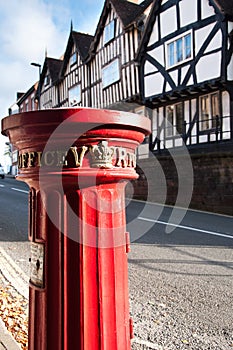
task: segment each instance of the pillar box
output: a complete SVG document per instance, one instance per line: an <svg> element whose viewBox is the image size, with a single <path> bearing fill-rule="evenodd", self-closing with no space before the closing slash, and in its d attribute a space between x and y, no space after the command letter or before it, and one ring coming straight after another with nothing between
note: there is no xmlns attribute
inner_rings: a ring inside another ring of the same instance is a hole
<svg viewBox="0 0 233 350"><path fill-rule="evenodd" d="M151 123L147 118L134 114L116 111L79 108L62 108L49 110L28 112L7 117L2 120L2 134L9 136L11 142L18 150L19 180L26 182L30 186L29 203L29 239L31 243L31 267L29 293L29 350L117 350L130 350L131 326L129 311L127 253L129 249L129 237L126 229L124 189L128 179L137 179L135 149L149 133Z"/></svg>

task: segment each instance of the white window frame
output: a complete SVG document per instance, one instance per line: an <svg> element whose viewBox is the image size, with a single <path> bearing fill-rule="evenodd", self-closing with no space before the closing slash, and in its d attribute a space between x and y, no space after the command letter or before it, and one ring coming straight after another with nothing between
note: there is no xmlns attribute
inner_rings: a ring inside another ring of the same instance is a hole
<svg viewBox="0 0 233 350"><path fill-rule="evenodd" d="M74 51L70 57L70 66L73 66L76 62L77 64L77 53L75 52Z"/></svg>
<svg viewBox="0 0 233 350"><path fill-rule="evenodd" d="M105 88L115 83L120 80L120 65L119 58L115 59L110 63L106 66L102 68L102 84L103 88Z"/></svg>
<svg viewBox="0 0 233 350"><path fill-rule="evenodd" d="M69 87L68 94L69 102L69 106L78 106L81 101L81 86L82 85L78 84L76 85L75 85L70 88Z"/></svg>
<svg viewBox="0 0 233 350"><path fill-rule="evenodd" d="M180 122L184 123L183 122L184 118L184 112L183 103L181 102L175 104L166 106L166 137L172 137L176 135L182 134L182 126L183 128L182 123L180 126ZM179 117L177 113L178 109L176 108L181 107L183 115L182 117L181 115L182 120L181 121L179 120L178 122L178 117ZM168 115L168 109L170 108L172 112L172 120L169 120ZM181 129L181 130L177 130L180 129Z"/></svg>
<svg viewBox="0 0 233 350"><path fill-rule="evenodd" d="M190 30L170 40L165 43L166 65L166 68L171 68L179 65L189 61L192 59L193 59L193 35L192 30ZM184 43L186 37L189 36L190 34L190 55L189 57L185 57L185 51L186 47ZM179 40L182 40L182 59L180 60L177 59L177 43L181 41ZM174 58L174 63L172 64L170 64L170 49L169 51L170 46L173 42L174 46L174 54L173 52Z"/></svg>
<svg viewBox="0 0 233 350"><path fill-rule="evenodd" d="M220 97L219 92L215 92L213 93L204 95L199 98L200 113L199 114L199 130L202 131L206 131L211 129L216 128L216 124L217 120L216 116L220 117ZM217 109L218 109L218 113L214 113L213 102L213 97L217 95L218 100L218 104ZM204 111L202 108L202 100L206 98L208 110Z"/></svg>
<svg viewBox="0 0 233 350"><path fill-rule="evenodd" d="M107 25L106 25L104 29L103 40L104 44L106 44L112 40L114 39L115 35L115 20L110 21Z"/></svg>
<svg viewBox="0 0 233 350"><path fill-rule="evenodd" d="M50 76L48 73L45 77L44 81L44 85L45 87L49 85L50 83Z"/></svg>

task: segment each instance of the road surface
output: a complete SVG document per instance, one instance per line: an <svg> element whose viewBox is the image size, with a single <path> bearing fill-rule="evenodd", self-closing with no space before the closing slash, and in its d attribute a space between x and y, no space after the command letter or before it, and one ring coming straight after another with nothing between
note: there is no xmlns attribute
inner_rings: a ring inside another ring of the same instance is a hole
<svg viewBox="0 0 233 350"><path fill-rule="evenodd" d="M131 312L134 322L134 335L133 350L161 349L170 350L180 349L199 350L229 350L233 348L233 253L232 249L233 241L233 218L225 216L189 210L179 209L172 213L173 208L153 204L127 200L127 228L131 235L131 252L128 256L129 264L129 289ZM13 179L0 180L0 248L4 248L7 254L29 275L29 262L30 248L27 238L27 210L28 189L26 185Z"/></svg>

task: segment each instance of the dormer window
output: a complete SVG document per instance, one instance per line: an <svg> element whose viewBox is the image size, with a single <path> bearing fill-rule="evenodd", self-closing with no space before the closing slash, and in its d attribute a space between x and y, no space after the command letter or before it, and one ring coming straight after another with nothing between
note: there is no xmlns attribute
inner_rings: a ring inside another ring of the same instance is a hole
<svg viewBox="0 0 233 350"><path fill-rule="evenodd" d="M116 59L102 69L102 80L103 88L105 88L115 83L120 80L120 72L119 59Z"/></svg>
<svg viewBox="0 0 233 350"><path fill-rule="evenodd" d="M181 36L177 37L166 44L167 68L168 67L169 68L179 64L185 62L193 57L192 46L192 37L191 32L186 33Z"/></svg>
<svg viewBox="0 0 233 350"><path fill-rule="evenodd" d="M77 56L75 51L71 56L70 59L70 64L71 66L75 64L77 61Z"/></svg>
<svg viewBox="0 0 233 350"><path fill-rule="evenodd" d="M79 104L81 101L81 89L80 84L74 86L69 89L69 106L74 106L79 105Z"/></svg>
<svg viewBox="0 0 233 350"><path fill-rule="evenodd" d="M109 24L105 26L104 31L104 44L106 44L112 40L113 38L114 40L115 34L115 20L112 20Z"/></svg>
<svg viewBox="0 0 233 350"><path fill-rule="evenodd" d="M44 86L46 86L50 84L50 77L51 76L47 75L46 74L44 82Z"/></svg>

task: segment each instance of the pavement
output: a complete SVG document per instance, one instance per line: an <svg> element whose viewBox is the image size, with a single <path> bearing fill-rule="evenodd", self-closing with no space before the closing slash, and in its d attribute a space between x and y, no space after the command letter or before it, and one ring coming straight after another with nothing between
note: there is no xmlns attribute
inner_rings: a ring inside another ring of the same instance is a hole
<svg viewBox="0 0 233 350"><path fill-rule="evenodd" d="M3 288L6 283L13 287L15 292L27 300L28 298L28 276L23 271L10 257L2 247L0 247L0 282ZM4 323L0 317L0 350L17 350L21 349L20 344L16 342L12 335L7 329Z"/></svg>
<svg viewBox="0 0 233 350"><path fill-rule="evenodd" d="M0 350L19 350L20 348L20 347L16 341L14 339L11 334L7 329L1 319L0 320Z"/></svg>

